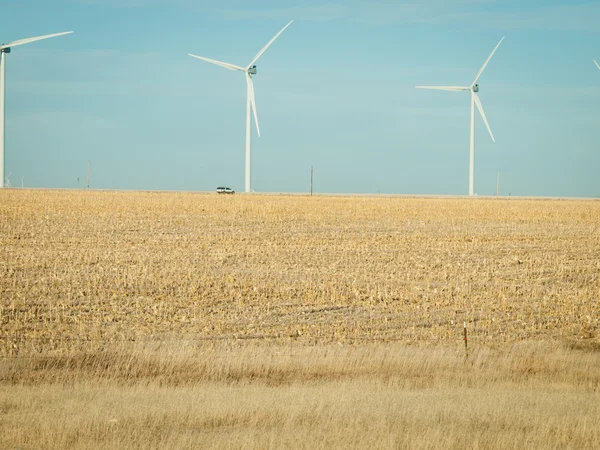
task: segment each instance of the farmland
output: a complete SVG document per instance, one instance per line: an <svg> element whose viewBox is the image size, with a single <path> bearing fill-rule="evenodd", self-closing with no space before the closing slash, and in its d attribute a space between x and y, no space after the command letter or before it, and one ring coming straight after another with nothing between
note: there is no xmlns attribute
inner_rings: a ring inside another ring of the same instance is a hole
<svg viewBox="0 0 600 450"><path fill-rule="evenodd" d="M381 437L379 448L471 446L539 447L550 434L558 446L593 447L600 442L600 201L566 200L233 195L75 191L4 190L0 191L0 393L1 447L39 448L52 443L58 447L93 448L194 446L200 438L207 446L304 447L363 447L374 443L362 435L373 425ZM65 418L93 403L88 415L64 420L58 432L48 424L48 413ZM467 323L469 356L465 358L462 324ZM188 397L197 396L211 408L201 411ZM146 405L142 415L130 405ZM462 415L452 415L457 403Z"/></svg>

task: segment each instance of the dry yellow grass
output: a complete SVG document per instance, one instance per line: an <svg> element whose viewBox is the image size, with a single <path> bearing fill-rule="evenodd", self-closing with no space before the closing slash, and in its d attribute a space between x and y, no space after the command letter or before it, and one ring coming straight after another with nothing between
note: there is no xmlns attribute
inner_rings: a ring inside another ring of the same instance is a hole
<svg viewBox="0 0 600 450"><path fill-rule="evenodd" d="M279 196L5 190L0 197L0 448L185 448L196 447L405 448L478 447L523 448L591 448L600 446L600 332L600 201ZM468 322L470 354L466 362L463 355L462 325Z"/></svg>
<svg viewBox="0 0 600 450"><path fill-rule="evenodd" d="M397 343L376 343L356 345L280 346L248 341L185 343L173 342L149 345L135 344L97 353L11 359L0 366L0 448L58 448L81 449L114 448L304 448L309 449L348 448L599 448L600 442L600 354L528 344L508 345L500 352L477 348L466 361L446 348L409 348Z"/></svg>

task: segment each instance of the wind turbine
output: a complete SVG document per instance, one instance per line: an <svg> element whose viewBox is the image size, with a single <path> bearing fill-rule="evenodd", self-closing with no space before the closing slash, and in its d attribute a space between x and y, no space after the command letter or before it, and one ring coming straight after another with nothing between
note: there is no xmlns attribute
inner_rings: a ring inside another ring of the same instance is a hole
<svg viewBox="0 0 600 450"><path fill-rule="evenodd" d="M13 47L63 35L73 33L72 31L53 34L29 38L19 40L6 44L0 44L0 181L0 187L4 187L4 178L5 148L5 85L6 55L10 53L12 47Z"/></svg>
<svg viewBox="0 0 600 450"><path fill-rule="evenodd" d="M245 193L251 192L251 114L253 114L258 135L260 138L260 132L257 115L254 87L252 76L257 74L257 67L255 64L262 55L280 35L287 28L293 23L293 19L282 29L262 48L245 68L231 64L191 54L189 56L235 71L244 72L247 86L246 124L246 150L245 173Z"/></svg>
<svg viewBox="0 0 600 450"><path fill-rule="evenodd" d="M475 115L474 108L477 107L494 143L495 140L488 122L485 115L481 102L478 95L479 89L477 82L494 54L504 39L504 36L502 38L483 65L477 74L471 85L466 87L458 86L416 86L416 88L423 89L429 89L449 91L470 91L471 95L471 117L470 140L470 155L469 178L469 195L474 196L474 127Z"/></svg>
<svg viewBox="0 0 600 450"><path fill-rule="evenodd" d="M595 59L594 62L600 71L600 65Z"/></svg>

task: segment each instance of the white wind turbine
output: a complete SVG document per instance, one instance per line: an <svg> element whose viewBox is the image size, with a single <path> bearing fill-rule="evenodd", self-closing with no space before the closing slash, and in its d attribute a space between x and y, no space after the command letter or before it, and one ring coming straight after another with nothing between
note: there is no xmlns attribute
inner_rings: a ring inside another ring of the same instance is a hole
<svg viewBox="0 0 600 450"><path fill-rule="evenodd" d="M72 31L58 33L18 40L7 44L0 44L0 183L2 183L0 187L4 187L4 179L5 147L5 85L6 55L11 52L11 48L37 41L72 33Z"/></svg>
<svg viewBox="0 0 600 450"><path fill-rule="evenodd" d="M258 122L253 81L252 75L256 75L257 71L256 62L269 47L279 36L283 31L293 23L293 19L282 29L262 48L245 68L231 64L191 54L189 56L235 71L240 71L245 73L247 88L246 125L246 152L245 175L245 192L251 192L251 114L253 113L258 136L260 137L260 131Z"/></svg>
<svg viewBox="0 0 600 450"><path fill-rule="evenodd" d="M429 89L449 91L470 91L471 95L471 117L470 140L470 155L469 178L469 194L470 196L474 195L474 128L475 114L474 109L476 105L488 130L493 142L495 142L495 140L487 120L480 100L477 94L479 91L479 86L477 82L494 54L504 39L504 36L502 38L483 65L477 74L472 84L466 87L458 86L416 86L416 88L423 89Z"/></svg>

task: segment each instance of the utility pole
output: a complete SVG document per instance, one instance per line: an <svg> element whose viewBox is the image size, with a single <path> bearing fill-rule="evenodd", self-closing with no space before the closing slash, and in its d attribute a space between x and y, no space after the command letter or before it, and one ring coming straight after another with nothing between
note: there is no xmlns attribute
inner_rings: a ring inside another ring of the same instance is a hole
<svg viewBox="0 0 600 450"><path fill-rule="evenodd" d="M497 179L496 193L496 197L498 197L499 193L500 176L500 172L498 172Z"/></svg>
<svg viewBox="0 0 600 450"><path fill-rule="evenodd" d="M87 187L89 190L90 186L91 170L91 162L92 161L88 160L88 168L87 183Z"/></svg>
<svg viewBox="0 0 600 450"><path fill-rule="evenodd" d="M310 179L310 194L312 197L313 193L313 166L311 166Z"/></svg>

